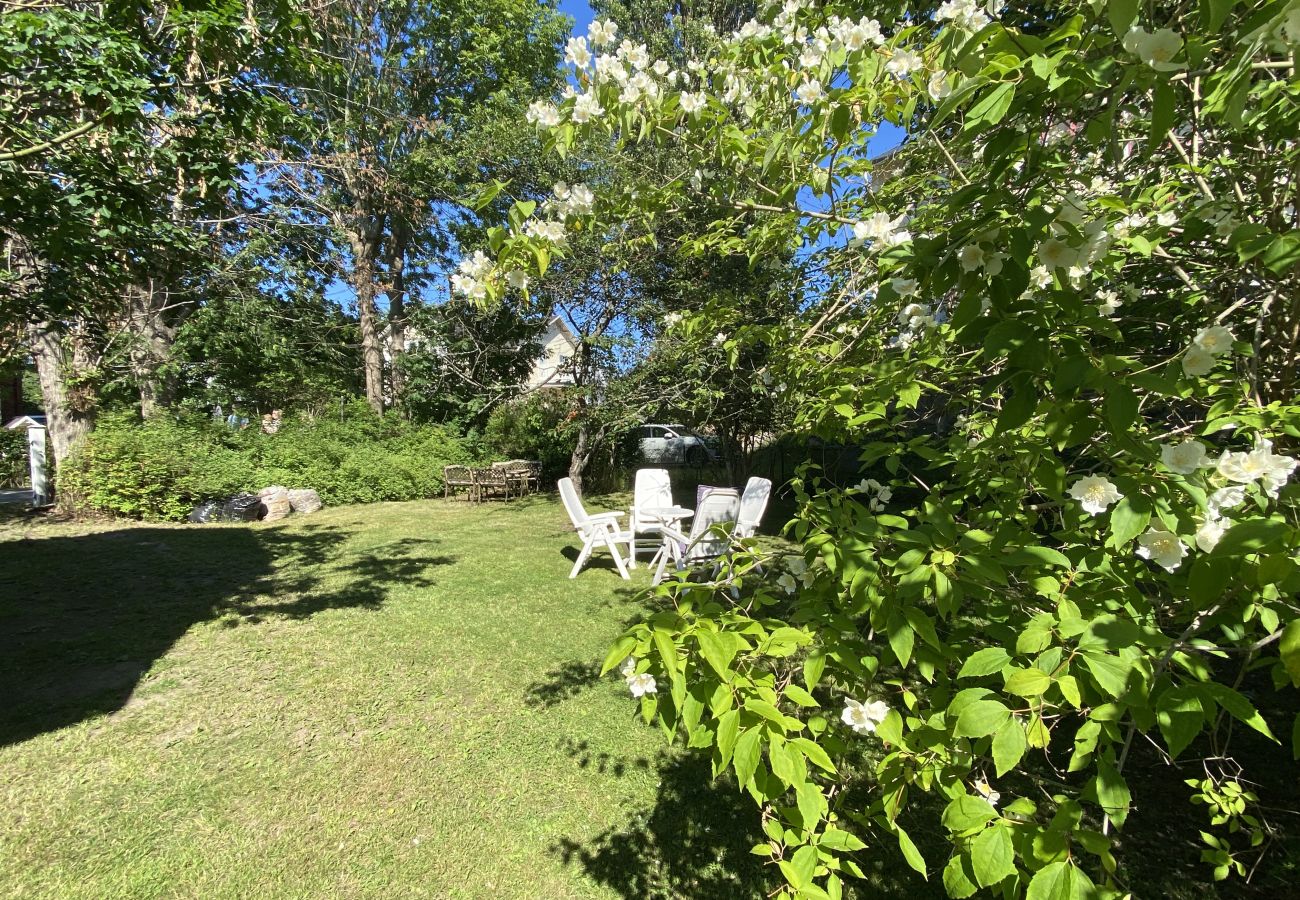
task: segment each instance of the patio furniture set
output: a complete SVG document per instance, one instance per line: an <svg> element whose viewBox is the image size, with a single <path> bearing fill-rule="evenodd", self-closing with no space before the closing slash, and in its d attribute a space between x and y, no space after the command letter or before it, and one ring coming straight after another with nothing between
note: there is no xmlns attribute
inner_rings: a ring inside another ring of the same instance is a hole
<svg viewBox="0 0 1300 900"><path fill-rule="evenodd" d="M660 584L670 563L679 571L697 563L718 561L734 541L753 536L761 523L772 488L770 479L751 477L742 491L733 488L700 486L695 510L673 504L670 476L666 469L639 469L636 474L634 497L626 529L621 526L622 510L588 514L570 478L558 481L561 497L572 522L583 541L583 547L569 577L575 578L596 548L607 548L621 577L630 579L629 570L636 568L638 550L655 550L648 565L655 570L654 584ZM619 550L626 546L627 561ZM686 520L692 520L688 532L685 527Z"/></svg>
<svg viewBox="0 0 1300 900"><path fill-rule="evenodd" d="M467 500L477 502L498 497L508 500L513 496L522 496L540 489L541 462L526 460L511 460L493 463L486 467L472 467L460 465L444 466L444 499L452 497L463 491Z"/></svg>

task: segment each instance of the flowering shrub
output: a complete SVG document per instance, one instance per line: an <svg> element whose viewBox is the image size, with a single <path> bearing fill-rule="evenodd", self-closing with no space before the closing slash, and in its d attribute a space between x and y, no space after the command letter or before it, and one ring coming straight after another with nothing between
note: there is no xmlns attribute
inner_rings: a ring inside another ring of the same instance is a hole
<svg viewBox="0 0 1300 900"><path fill-rule="evenodd" d="M1250 700L1300 684L1295 456L1281 450L1300 436L1295 390L1300 313L1300 234L1296 230L1300 7L1288 0L1060 3L1022 13L963 0L929 6L805 4L792 0L702 47L682 70L653 59L606 22L568 44L577 87L558 105L535 103L528 117L564 153L580 131L619 143L651 142L672 149L681 165L663 181L569 205L561 189L542 220L524 203L459 285L465 295L487 300L544 271L572 226L633 240L678 208L714 211L689 248L759 257L797 245L806 273L806 309L778 325L747 325L728 338L789 348L773 373L799 402L801 428L858 447L877 480L840 488L809 467L795 483L801 506L789 529L803 553L786 564L740 552L719 584L680 582L664 589L671 605L620 638L605 664L622 670L647 719L713 756L715 775L729 771L762 809L769 855L797 897L837 897L866 845L891 840L920 875L940 874L949 896L1118 897L1116 837L1134 802L1126 771L1134 752L1231 757L1234 720L1276 742L1275 727ZM1217 811L1202 838L1216 879L1249 870L1269 843L1235 767L1209 767L1185 798ZM920 793L940 797L948 853L924 856L900 822ZM901 148L878 160L867 149L885 122L907 132ZM691 317L673 326L686 339L707 340L717 327Z"/></svg>

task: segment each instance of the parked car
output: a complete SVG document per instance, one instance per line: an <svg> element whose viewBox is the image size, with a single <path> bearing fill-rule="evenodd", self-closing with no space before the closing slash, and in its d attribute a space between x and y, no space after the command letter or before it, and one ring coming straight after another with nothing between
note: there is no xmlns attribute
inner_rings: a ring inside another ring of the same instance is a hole
<svg viewBox="0 0 1300 900"><path fill-rule="evenodd" d="M639 443L642 456L646 462L662 464L686 464L699 466L716 460L719 454L709 439L680 425L672 424L649 424L641 426Z"/></svg>

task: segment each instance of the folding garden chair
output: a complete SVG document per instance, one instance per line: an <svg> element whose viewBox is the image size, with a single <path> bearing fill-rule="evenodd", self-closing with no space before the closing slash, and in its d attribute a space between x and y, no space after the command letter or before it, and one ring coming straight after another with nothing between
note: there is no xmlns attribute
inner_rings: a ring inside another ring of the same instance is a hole
<svg viewBox="0 0 1300 900"><path fill-rule="evenodd" d="M629 530L632 536L629 542L629 558L630 568L635 568L638 545L638 534L654 535L653 546L657 548L661 542L663 520L661 515L655 515L653 511L673 507L670 475L667 469L638 469L635 476L633 503L630 512Z"/></svg>
<svg viewBox="0 0 1300 900"><path fill-rule="evenodd" d="M624 513L616 511L606 512L591 515L587 513L570 478L562 478L557 484L566 510L576 531L585 543L568 577L575 578L598 544L602 544L609 549L620 576L625 580L630 577L618 549L618 544L629 542L632 532L619 530L618 520Z"/></svg>
<svg viewBox="0 0 1300 900"><path fill-rule="evenodd" d="M689 535L684 535L668 525L662 526L664 549L661 553L654 583L662 581L670 556L674 558L678 571L697 562L714 561L729 548L729 536L718 534L712 527L716 525L734 525L740 508L739 492L730 488L714 488L707 492L699 502Z"/></svg>

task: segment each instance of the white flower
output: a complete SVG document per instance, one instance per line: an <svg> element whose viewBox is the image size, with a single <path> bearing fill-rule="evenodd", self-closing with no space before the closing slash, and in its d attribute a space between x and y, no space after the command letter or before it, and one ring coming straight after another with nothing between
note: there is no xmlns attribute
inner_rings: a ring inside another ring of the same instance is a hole
<svg viewBox="0 0 1300 900"><path fill-rule="evenodd" d="M629 655L620 667L620 674L626 679L633 677L635 673L636 664L636 660L633 656Z"/></svg>
<svg viewBox="0 0 1300 900"><path fill-rule="evenodd" d="M919 285L917 279L893 278L890 283L895 292L901 297L912 297L917 296Z"/></svg>
<svg viewBox="0 0 1300 900"><path fill-rule="evenodd" d="M1184 373L1190 377L1200 377L1205 375L1213 369L1216 361L1214 355L1196 345L1192 345L1185 352L1182 359L1182 366Z"/></svg>
<svg viewBox="0 0 1300 900"><path fill-rule="evenodd" d="M846 21L842 23L838 35L839 39L848 51L852 52L860 50L868 43L879 44L883 43L884 38L881 32L880 23L876 20L864 17L856 24Z"/></svg>
<svg viewBox="0 0 1300 900"><path fill-rule="evenodd" d="M527 288L529 281L528 275L522 270L515 269L509 271L506 277L508 283L511 287L522 291Z"/></svg>
<svg viewBox="0 0 1300 900"><path fill-rule="evenodd" d="M718 332L715 336L713 340L713 344L720 346L726 342L728 335L724 332Z"/></svg>
<svg viewBox="0 0 1300 900"><path fill-rule="evenodd" d="M802 103L806 105L811 105L822 99L825 95L824 91L820 82L815 79L809 79L802 82L795 93L796 98Z"/></svg>
<svg viewBox="0 0 1300 900"><path fill-rule="evenodd" d="M982 777L973 783L974 790L992 806L996 807L1000 800L1000 793L992 789L987 780Z"/></svg>
<svg viewBox="0 0 1300 900"><path fill-rule="evenodd" d="M1217 518L1223 510L1235 507L1244 502L1246 496L1244 488L1237 486L1227 486L1219 489L1212 493L1207 500L1207 509L1211 518Z"/></svg>
<svg viewBox="0 0 1300 900"><path fill-rule="evenodd" d="M525 119L531 124L544 128L552 128L560 123L560 115L558 109L551 104L541 101L534 101L528 108Z"/></svg>
<svg viewBox="0 0 1300 900"><path fill-rule="evenodd" d="M594 205L594 193L586 184L575 184L569 190L566 206L566 213L572 215L587 215L591 213Z"/></svg>
<svg viewBox="0 0 1300 900"><path fill-rule="evenodd" d="M657 689L656 682L653 676L648 673L644 673L637 675L633 675L627 678L627 683L631 692L634 697L641 697L648 694L653 694L657 693Z"/></svg>
<svg viewBox="0 0 1300 900"><path fill-rule="evenodd" d="M797 586L797 583L793 575L787 572L780 575L777 580L778 587L781 587L786 594L794 594Z"/></svg>
<svg viewBox="0 0 1300 900"><path fill-rule="evenodd" d="M983 267L985 263L985 251L977 244L970 244L963 247L959 254L960 263L964 271L969 272L974 271Z"/></svg>
<svg viewBox="0 0 1300 900"><path fill-rule="evenodd" d="M868 241L872 242L873 249L891 247L911 240L911 234L902 227L906 224L906 215L902 214L893 219L885 212L876 212L865 220L853 224L853 243L858 246Z"/></svg>
<svg viewBox="0 0 1300 900"><path fill-rule="evenodd" d="M1103 476L1093 475L1079 479L1067 492L1077 500L1079 500L1084 511L1095 516L1104 513L1110 505L1115 503L1124 497L1117 490L1115 485Z"/></svg>
<svg viewBox="0 0 1300 900"><path fill-rule="evenodd" d="M936 21L951 20L958 27L966 30L977 31L988 25L991 19L980 7L976 0L946 0L938 9L935 14Z"/></svg>
<svg viewBox="0 0 1300 900"><path fill-rule="evenodd" d="M706 94L702 92L694 93L686 92L682 92L679 103L682 111L688 115L692 115L704 108L706 104Z"/></svg>
<svg viewBox="0 0 1300 900"><path fill-rule="evenodd" d="M1123 41L1124 48L1139 57L1146 64L1159 71L1171 71L1181 66L1170 62L1182 48L1183 40L1177 33L1168 28L1160 29L1150 34L1140 27L1135 26L1128 32Z"/></svg>
<svg viewBox="0 0 1300 900"><path fill-rule="evenodd" d="M1045 289L1051 286L1053 282L1052 274L1046 266L1041 265L1033 268L1030 272L1030 283L1034 288L1041 289Z"/></svg>
<svg viewBox="0 0 1300 900"><path fill-rule="evenodd" d="M1098 312L1103 316L1110 317L1114 316L1122 305L1122 303L1117 292L1113 290L1106 290L1098 293L1097 297L1098 301Z"/></svg>
<svg viewBox="0 0 1300 900"><path fill-rule="evenodd" d="M587 45L586 38L579 36L570 38L566 45L566 61L580 68L588 67L593 57Z"/></svg>
<svg viewBox="0 0 1300 900"><path fill-rule="evenodd" d="M1292 457L1274 454L1270 439L1257 438L1256 447L1248 452L1223 452L1217 464L1217 472L1230 481L1243 484L1259 480L1268 496L1275 497L1300 462Z"/></svg>
<svg viewBox="0 0 1300 900"><path fill-rule="evenodd" d="M484 279L491 274L493 267L491 260L482 250L478 250L468 256L463 258L458 268L463 273L471 278Z"/></svg>
<svg viewBox="0 0 1300 900"><path fill-rule="evenodd" d="M588 35L593 45L599 47L611 46L617 39L618 24L607 20L594 20L589 27Z"/></svg>
<svg viewBox="0 0 1300 900"><path fill-rule="evenodd" d="M1037 255L1040 262L1045 268L1070 268L1078 262L1078 252L1063 241L1057 238L1047 238L1037 246Z"/></svg>
<svg viewBox="0 0 1300 900"><path fill-rule="evenodd" d="M1178 474L1189 475L1208 465L1205 445L1194 439L1189 438L1177 444L1166 444L1161 447L1161 460L1165 467Z"/></svg>
<svg viewBox="0 0 1300 900"><path fill-rule="evenodd" d="M1156 223L1161 227L1169 228L1176 224L1177 220L1176 214L1171 211L1164 211L1156 214Z"/></svg>
<svg viewBox="0 0 1300 900"><path fill-rule="evenodd" d="M799 57L799 64L801 68L809 69L816 68L821 63L822 55L814 46L807 46L801 53Z"/></svg>
<svg viewBox="0 0 1300 900"><path fill-rule="evenodd" d="M618 49L618 55L636 69L640 70L648 68L650 64L650 60L647 48L644 44L634 45L630 40L623 40Z"/></svg>
<svg viewBox="0 0 1300 900"><path fill-rule="evenodd" d="M938 70L930 78L927 84L927 92L934 101L941 101L951 95L952 91L952 87L944 70Z"/></svg>
<svg viewBox="0 0 1300 900"><path fill-rule="evenodd" d="M881 700L876 700L863 703L847 697L842 715L842 721L858 734L869 734L874 732L890 711L888 704Z"/></svg>
<svg viewBox="0 0 1300 900"><path fill-rule="evenodd" d="M573 122L583 124L603 114L604 110L600 105L597 97L592 93L585 93L577 97L573 110Z"/></svg>
<svg viewBox="0 0 1300 900"><path fill-rule="evenodd" d="M1204 552L1211 552L1217 545L1231 523L1216 517L1205 520L1195 533L1195 541L1198 548Z"/></svg>
<svg viewBox="0 0 1300 900"><path fill-rule="evenodd" d="M905 78L912 72L924 66L924 61L921 56L911 51L903 49L897 49L885 65L886 72L898 78Z"/></svg>
<svg viewBox="0 0 1300 900"><path fill-rule="evenodd" d="M1193 344L1206 352L1216 356L1231 352L1235 337L1229 328L1219 325L1214 325L1199 330L1193 340Z"/></svg>
<svg viewBox="0 0 1300 900"><path fill-rule="evenodd" d="M1139 557L1153 561L1171 573L1178 568L1187 551L1177 536L1163 528L1152 527L1149 531L1138 537L1138 546L1135 552Z"/></svg>

